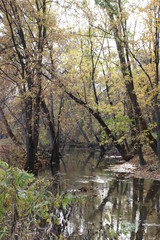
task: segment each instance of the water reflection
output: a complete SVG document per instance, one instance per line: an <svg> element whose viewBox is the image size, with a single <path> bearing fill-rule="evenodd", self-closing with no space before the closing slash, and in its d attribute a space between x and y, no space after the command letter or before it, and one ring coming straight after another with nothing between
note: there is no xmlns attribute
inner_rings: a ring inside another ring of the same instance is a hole
<svg viewBox="0 0 160 240"><path fill-rule="evenodd" d="M156 181L139 179L127 179L117 178L115 174L108 169L107 161L99 161L99 153L88 152L87 150L69 150L63 159L63 164L61 161L60 169L56 171L56 175L52 172L56 179L53 186L53 191L60 192L65 191L84 196L85 200L80 206L75 206L71 214L70 219L64 232L64 237L71 240L88 239L112 239L125 240L160 239L160 182ZM49 170L44 174L49 175ZM98 162L99 162L98 167L96 167Z"/></svg>

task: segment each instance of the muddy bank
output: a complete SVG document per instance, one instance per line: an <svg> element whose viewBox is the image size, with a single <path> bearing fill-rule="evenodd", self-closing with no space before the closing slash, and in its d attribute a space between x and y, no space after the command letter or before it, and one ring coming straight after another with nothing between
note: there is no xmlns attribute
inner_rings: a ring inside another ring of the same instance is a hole
<svg viewBox="0 0 160 240"><path fill-rule="evenodd" d="M160 180L160 163L159 163L157 158L155 155L150 149L146 148L145 150L144 148L144 158L147 164L143 166L140 165L139 162L138 156L135 156L133 159L126 163L126 162L120 164L116 164L116 165L111 167L111 170L118 174L122 173L122 175L125 175L136 178L142 178L147 179Z"/></svg>

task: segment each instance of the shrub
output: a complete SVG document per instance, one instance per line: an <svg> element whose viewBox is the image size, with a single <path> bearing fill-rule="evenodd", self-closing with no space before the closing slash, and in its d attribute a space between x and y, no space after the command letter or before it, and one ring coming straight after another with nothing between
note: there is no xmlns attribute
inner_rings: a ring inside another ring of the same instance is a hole
<svg viewBox="0 0 160 240"><path fill-rule="evenodd" d="M47 239L58 239L58 237L64 229L72 208L72 204L78 200L71 195L64 194L54 196L50 190L53 184L53 180L46 180L43 178L35 178L33 174L28 173L12 167L9 167L7 163L0 161L0 229L0 239Z"/></svg>

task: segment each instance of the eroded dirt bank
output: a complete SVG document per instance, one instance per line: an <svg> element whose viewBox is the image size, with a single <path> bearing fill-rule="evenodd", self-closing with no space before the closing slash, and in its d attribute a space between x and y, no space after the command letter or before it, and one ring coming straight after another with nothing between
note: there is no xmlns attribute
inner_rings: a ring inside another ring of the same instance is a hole
<svg viewBox="0 0 160 240"><path fill-rule="evenodd" d="M120 174L124 175L128 177L141 178L147 179L160 180L160 163L159 163L157 158L155 155L150 149L146 148L144 151L144 156L146 163L146 165L142 166L140 166L138 158L138 156L135 156L133 159L126 163L127 162L113 166L111 168L114 172L118 172L117 173L120 178L122 176Z"/></svg>

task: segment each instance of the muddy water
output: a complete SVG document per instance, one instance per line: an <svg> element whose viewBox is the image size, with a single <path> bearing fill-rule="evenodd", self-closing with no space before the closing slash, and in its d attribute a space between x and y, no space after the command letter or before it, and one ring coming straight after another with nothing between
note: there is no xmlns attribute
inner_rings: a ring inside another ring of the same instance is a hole
<svg viewBox="0 0 160 240"><path fill-rule="evenodd" d="M69 221L63 234L66 239L77 240L81 239L86 240L102 239L135 240L149 240L151 239L160 240L160 182L149 180L128 178L127 176L118 175L109 170L110 164L107 159L103 161L96 167L99 160L99 152L91 153L86 150L68 150L61 163L60 169L57 173L57 184L55 186L59 192L64 191L70 192L78 196L83 196L84 200L80 206L75 206L72 211ZM48 170L42 174L48 175L52 173Z"/></svg>

